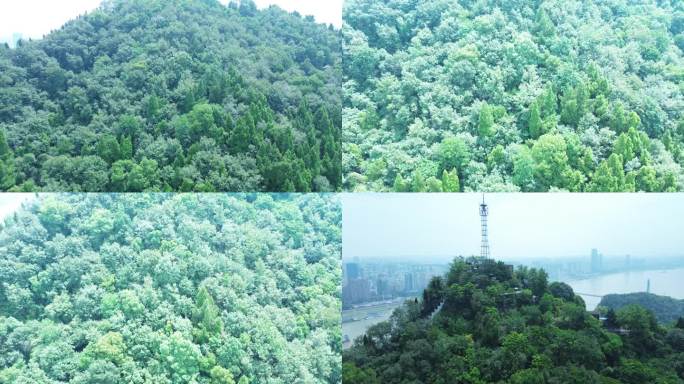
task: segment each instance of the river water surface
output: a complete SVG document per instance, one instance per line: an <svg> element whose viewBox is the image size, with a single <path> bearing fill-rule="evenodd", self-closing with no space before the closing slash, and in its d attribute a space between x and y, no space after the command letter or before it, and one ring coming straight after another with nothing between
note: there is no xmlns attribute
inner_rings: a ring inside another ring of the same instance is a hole
<svg viewBox="0 0 684 384"><path fill-rule="evenodd" d="M584 300L588 310L594 310L602 298L588 295L587 294L602 296L613 293L624 293L645 292L648 280L650 279L650 292L659 295L668 296L679 299L684 299L684 268L677 269L640 271L633 271L602 275L582 280L566 281ZM367 328L381 321L387 320L395 308L403 303L403 298L394 302L343 311L343 319L342 330L348 341L344 342L344 347L348 348L356 337L363 335Z"/></svg>
<svg viewBox="0 0 684 384"><path fill-rule="evenodd" d="M613 293L621 294L626 293L645 292L647 288L647 283L650 278L650 292L657 295L668 296L678 299L684 299L684 268L676 268L678 269L639 271L632 271L598 276L586 279L571 281L566 281L585 301L588 310L592 310L597 306L601 299L600 297L588 296L585 294L600 295L605 295Z"/></svg>

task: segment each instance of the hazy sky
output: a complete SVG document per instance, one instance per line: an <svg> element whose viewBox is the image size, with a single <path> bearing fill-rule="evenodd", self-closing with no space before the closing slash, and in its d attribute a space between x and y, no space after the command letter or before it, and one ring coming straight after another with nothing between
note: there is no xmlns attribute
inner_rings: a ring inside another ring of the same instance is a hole
<svg viewBox="0 0 684 384"><path fill-rule="evenodd" d="M0 222L2 222L6 216L11 214L20 207L23 202L34 198L35 194L33 193L0 193Z"/></svg>
<svg viewBox="0 0 684 384"><path fill-rule="evenodd" d="M545 193L541 194L487 194L486 199L489 206L489 239L492 257L506 259L589 255L591 248L597 248L605 255L667 256L684 254L684 194L577 194ZM343 199L343 255L345 259L374 257L398 260L425 261L450 261L451 257L458 255L470 256L480 253L480 227L479 206L482 194L344 194Z"/></svg>
<svg viewBox="0 0 684 384"><path fill-rule="evenodd" d="M14 33L20 33L26 38L39 38L53 30L57 29L69 20L94 9L100 4L102 0L2 0L0 4L0 39L10 39ZM258 7L262 8L275 4L288 11L297 11L304 15L313 15L320 22L331 23L337 26L341 25L342 0L254 0ZM220 0L227 4L229 0Z"/></svg>
<svg viewBox="0 0 684 384"><path fill-rule="evenodd" d="M286 10L291 12L296 11L303 15L313 15L318 22L322 22L328 24L332 24L340 28L342 21L342 10L343 0L254 0L258 7L262 8L273 4L277 5Z"/></svg>

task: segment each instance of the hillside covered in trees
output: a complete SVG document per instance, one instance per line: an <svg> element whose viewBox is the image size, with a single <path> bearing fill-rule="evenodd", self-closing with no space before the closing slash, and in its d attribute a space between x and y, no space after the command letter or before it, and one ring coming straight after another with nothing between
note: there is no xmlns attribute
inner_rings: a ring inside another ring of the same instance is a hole
<svg viewBox="0 0 684 384"><path fill-rule="evenodd" d="M97 10L70 22L38 41L21 41L16 49L0 45L0 190L31 191L248 191L333 191L341 188L341 35L333 27L315 23L313 19L272 7L259 11L251 0L244 0L224 6L216 0L105 0Z"/></svg>
<svg viewBox="0 0 684 384"><path fill-rule="evenodd" d="M5 220L0 236L0 384L131 384L338 383L341 376L340 284L341 278L341 210L337 196L323 194L291 195L175 194L53 194L37 198Z"/></svg>
<svg viewBox="0 0 684 384"><path fill-rule="evenodd" d="M663 324L667 324L675 322L684 317L684 300L675 299L671 297L652 294L651 293L639 292L641 293L619 294L610 294L603 297L598 306L618 310L626 306L637 304L653 312L657 320Z"/></svg>
<svg viewBox="0 0 684 384"><path fill-rule="evenodd" d="M343 123L343 167L345 188L360 191L546 191L559 189L573 191L684 191L684 58L684 1L558 0L483 0L348 0L344 8Z"/></svg>
<svg viewBox="0 0 684 384"><path fill-rule="evenodd" d="M652 313L637 305L624 307L603 323L587 312L583 301L567 284L556 282L548 284L545 271L522 267L514 271L512 267L492 260L472 259L456 259L445 278L434 278L424 292L422 300L410 300L396 310L388 321L374 325L343 354L343 381L350 384L441 383L576 384L593 383L607 384L684 383L684 320L671 329L659 325Z"/></svg>

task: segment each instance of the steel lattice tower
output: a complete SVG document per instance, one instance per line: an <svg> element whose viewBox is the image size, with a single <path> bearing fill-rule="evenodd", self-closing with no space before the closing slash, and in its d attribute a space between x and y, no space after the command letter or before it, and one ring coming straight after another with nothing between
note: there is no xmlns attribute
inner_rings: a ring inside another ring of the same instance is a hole
<svg viewBox="0 0 684 384"><path fill-rule="evenodd" d="M490 259L490 252L488 240L488 229L487 225L488 207L484 199L484 193L483 196L483 200L480 206L481 226L481 257L485 259Z"/></svg>

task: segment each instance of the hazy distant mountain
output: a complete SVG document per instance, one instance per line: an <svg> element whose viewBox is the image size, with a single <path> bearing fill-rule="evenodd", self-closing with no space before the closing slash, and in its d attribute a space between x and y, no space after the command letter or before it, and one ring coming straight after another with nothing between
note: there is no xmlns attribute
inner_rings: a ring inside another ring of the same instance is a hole
<svg viewBox="0 0 684 384"><path fill-rule="evenodd" d="M684 316L684 300L678 300L667 296L663 296L642 292L641 293L619 294L611 294L603 297L599 305L611 308L617 310L628 305L637 304L653 312L655 316L660 323L670 323L676 321L680 317Z"/></svg>

